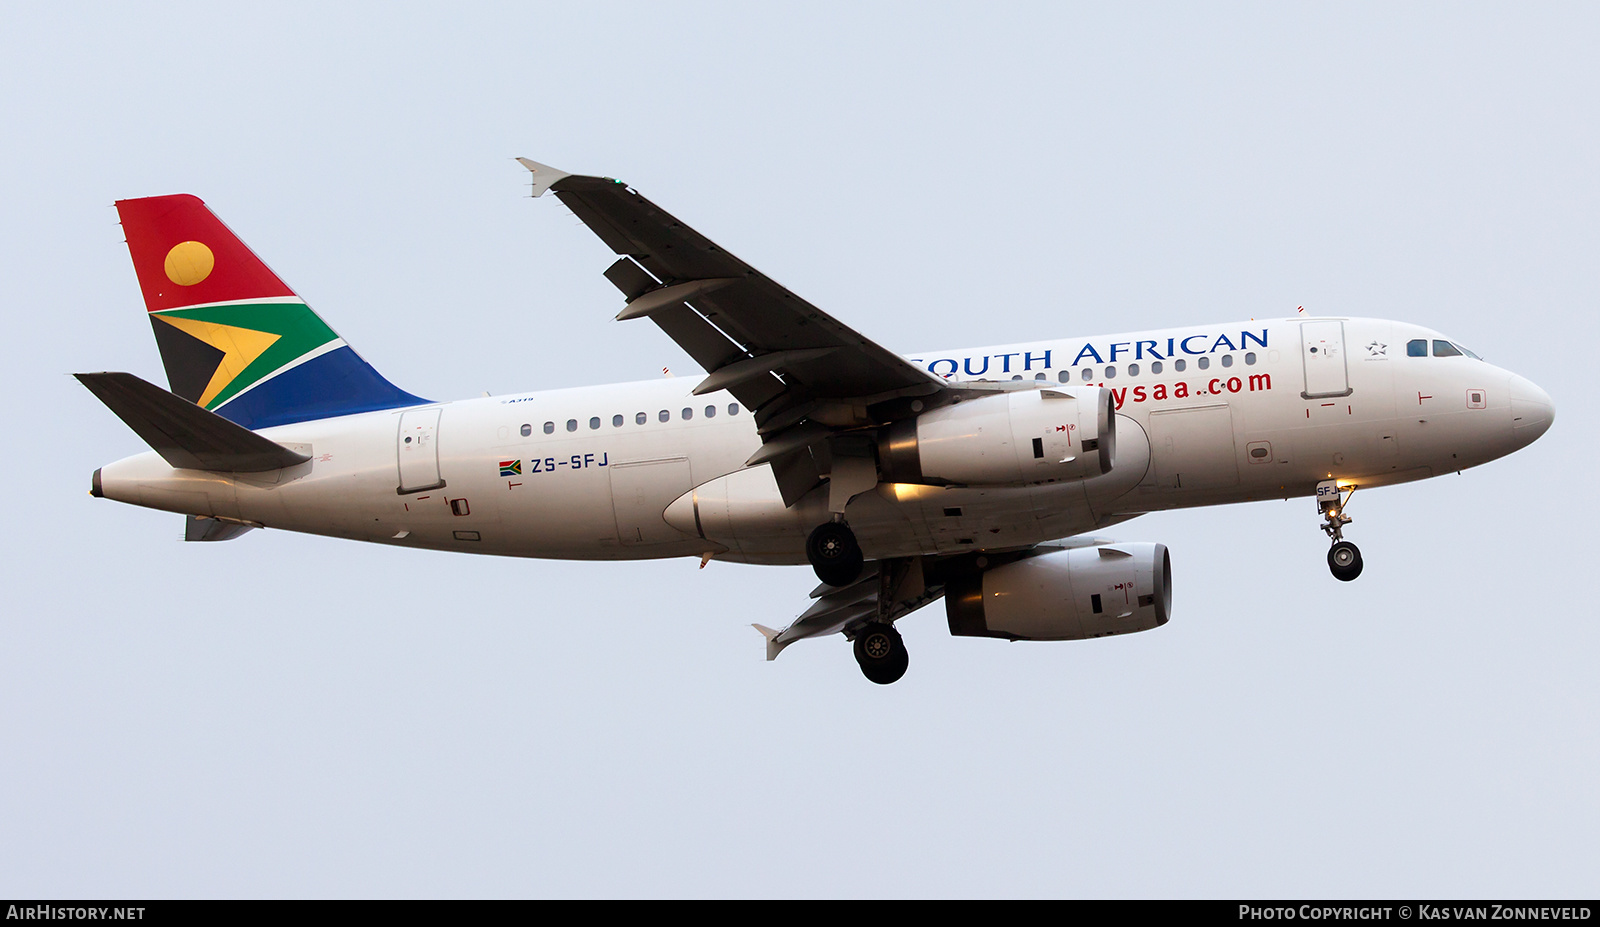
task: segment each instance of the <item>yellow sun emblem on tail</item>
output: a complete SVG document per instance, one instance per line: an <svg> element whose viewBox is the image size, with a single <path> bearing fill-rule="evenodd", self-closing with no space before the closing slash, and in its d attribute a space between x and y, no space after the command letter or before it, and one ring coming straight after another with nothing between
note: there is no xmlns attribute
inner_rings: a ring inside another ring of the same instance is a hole
<svg viewBox="0 0 1600 927"><path fill-rule="evenodd" d="M183 241L172 247L165 258L164 269L167 276L173 283L184 286L193 286L205 280L213 270L215 261L213 253L209 247L199 241Z"/></svg>

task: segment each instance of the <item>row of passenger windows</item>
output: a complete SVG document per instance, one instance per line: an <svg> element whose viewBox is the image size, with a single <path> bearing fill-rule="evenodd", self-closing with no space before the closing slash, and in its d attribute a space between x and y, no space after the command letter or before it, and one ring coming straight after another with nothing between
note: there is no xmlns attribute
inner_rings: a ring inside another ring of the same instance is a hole
<svg viewBox="0 0 1600 927"><path fill-rule="evenodd" d="M1411 342L1408 348L1414 356L1426 356L1426 343L1420 340ZM1100 369L1099 377L1108 380L1117 378L1118 366L1108 365ZM1096 368L1084 367L1079 374L1081 380L1087 382L1097 378ZM1148 370L1153 376L1164 373L1163 361L1151 361ZM1125 367L1127 377L1135 377L1141 374L1141 364L1131 363ZM686 421L694 419L695 409L686 407L679 411L679 419ZM1207 370L1212 365L1210 356L1200 356L1196 362L1198 369ZM1172 361L1174 372L1184 372L1187 367L1187 359L1180 358ZM1073 370L1063 368L1058 375L1059 382L1066 383L1073 379ZM713 418L719 413L716 405L706 405L702 411L705 418ZM588 420L589 430L599 430L602 426L602 417L594 416ZM579 419L568 419L564 425L567 432L579 431ZM671 410L663 409L657 413L658 420L664 424L672 419ZM1220 359L1221 367L1231 368L1235 362L1233 355L1225 354ZM625 416L616 413L611 419L612 427L621 428L625 423ZM634 417L636 425L645 425L649 419L648 413L640 411ZM730 416L739 414L741 406L737 403L728 403L725 413ZM1248 351L1244 356L1244 363L1251 366L1257 364L1257 354ZM544 434L554 434L557 423L548 421L543 424ZM527 437L532 435L532 424L525 424L520 427L522 436ZM1035 380L1045 380L1048 376L1042 372L1035 374ZM1423 355L1418 355L1414 349L1419 344L1423 346ZM1020 380L1022 375L1016 375L1011 379ZM1435 342L1449 347L1447 342ZM1436 356L1444 356L1436 351Z"/></svg>
<svg viewBox="0 0 1600 927"><path fill-rule="evenodd" d="M1433 357L1460 356L1464 355L1481 361L1479 356L1470 350L1442 339L1433 339ZM1429 357L1428 344L1428 339L1415 339L1407 342L1407 355L1413 357Z"/></svg>
<svg viewBox="0 0 1600 927"><path fill-rule="evenodd" d="M1119 368L1115 365L1106 365L1097 375L1097 368L1083 367L1079 373L1079 378L1085 382L1097 379L1116 379ZM1125 366L1126 375L1132 377L1140 376L1142 367L1137 363L1132 363ZM1149 373L1153 375L1162 374L1165 369L1163 361L1154 361L1149 364ZM1187 368L1187 360L1181 358L1171 361L1174 372L1184 372ZM1073 370L1064 369L1058 372L1058 381L1064 383L1070 382L1073 378ZM1211 365L1211 357L1202 356L1197 359L1197 369L1208 370ZM1220 360L1221 367L1231 368L1235 362L1233 355L1223 355ZM1258 359L1254 352L1247 352L1244 356L1244 364L1254 366ZM1047 380L1047 373L1041 372L1034 375L1035 380ZM1020 380L1024 378L1020 374L1012 376L1011 380Z"/></svg>
<svg viewBox="0 0 1600 927"><path fill-rule="evenodd" d="M679 418L685 421L692 420L695 416L695 409L686 406L679 413ZM716 417L718 410L717 405L706 405L703 410L702 415L708 419ZM672 411L662 408L657 414L658 421L664 423L672 421ZM626 423L625 415L616 414L611 417L611 427L620 428ZM599 415L588 419L589 430L599 430L602 426L602 419ZM641 411L634 416L635 425L645 425L649 420L649 414ZM741 406L737 403L729 403L726 408L726 414L730 416L739 415ZM579 419L568 419L565 424L566 431L575 432L579 430ZM556 422L548 421L543 424L543 434L553 434L556 429ZM533 428L532 424L522 424L520 434L525 437L531 436Z"/></svg>
<svg viewBox="0 0 1600 927"><path fill-rule="evenodd" d="M1112 380L1118 376L1118 368L1114 364L1098 369L1086 366L1079 371L1079 377L1084 383L1096 379ZM1153 375L1162 374L1165 369L1163 361L1152 361L1149 365L1149 373ZM1184 372L1187 368L1187 359L1179 358L1171 361L1174 372ZM1140 376L1141 364L1131 363L1125 367L1126 375L1132 377ZM1201 355L1196 361L1197 369L1208 370L1211 365L1211 357ZM1220 358L1220 365L1225 368L1231 368L1235 362L1234 355L1226 354ZM1058 375L1058 380L1063 383L1071 382L1073 375L1072 370L1061 370ZM1252 366L1257 363L1257 355L1253 352L1247 352L1243 357L1245 365ZM1036 375L1035 379L1046 379L1043 373Z"/></svg>

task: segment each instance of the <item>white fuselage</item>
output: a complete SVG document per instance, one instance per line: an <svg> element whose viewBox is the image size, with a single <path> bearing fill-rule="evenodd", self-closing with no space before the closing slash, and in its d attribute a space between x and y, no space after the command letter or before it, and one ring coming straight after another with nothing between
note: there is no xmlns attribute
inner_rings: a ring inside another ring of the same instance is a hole
<svg viewBox="0 0 1600 927"><path fill-rule="evenodd" d="M1548 397L1529 381L1470 356L1407 356L1407 342L1445 338L1421 327L1383 320L1294 318L912 355L916 364L953 380L1033 380L1110 388L1117 410L1117 449L1112 471L1085 481L1003 488L886 483L851 500L847 516L868 559L1027 546L1088 531L1153 510L1310 495L1323 479L1366 487L1413 480L1479 465L1527 445L1547 428L1554 414ZM752 415L726 393L691 396L696 379L680 378L482 398L265 428L261 434L312 456L309 462L284 470L245 475L174 469L152 451L105 466L100 479L104 496L139 505L277 528L407 546L539 558L632 559L706 554L746 562L804 563L806 533L829 518L826 487L785 508L768 466L744 467L761 444Z"/></svg>

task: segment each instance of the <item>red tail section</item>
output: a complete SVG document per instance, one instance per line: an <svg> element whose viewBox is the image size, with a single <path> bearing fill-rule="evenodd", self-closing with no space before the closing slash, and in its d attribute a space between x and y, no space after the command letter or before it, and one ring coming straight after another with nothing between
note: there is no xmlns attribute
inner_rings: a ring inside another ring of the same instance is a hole
<svg viewBox="0 0 1600 927"><path fill-rule="evenodd" d="M185 194L117 201L116 204L148 311L157 311L214 302L295 295L199 198Z"/></svg>
<svg viewBox="0 0 1600 927"><path fill-rule="evenodd" d="M393 386L359 356L195 196L177 195L117 201L117 205L171 392L250 429L321 418L421 404L425 401Z"/></svg>

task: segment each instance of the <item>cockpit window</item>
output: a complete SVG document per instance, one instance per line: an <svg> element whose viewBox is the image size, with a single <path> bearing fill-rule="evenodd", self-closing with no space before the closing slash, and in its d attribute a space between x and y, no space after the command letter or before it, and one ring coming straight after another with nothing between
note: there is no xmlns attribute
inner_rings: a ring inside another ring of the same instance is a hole
<svg viewBox="0 0 1600 927"><path fill-rule="evenodd" d="M1415 339L1407 342L1407 355L1413 357L1424 357L1428 356L1427 343L1427 339Z"/></svg>
<svg viewBox="0 0 1600 927"><path fill-rule="evenodd" d="M1458 344L1454 344L1454 347L1458 348L1462 353L1471 358L1477 360L1482 360L1481 357L1469 349Z"/></svg>
<svg viewBox="0 0 1600 927"><path fill-rule="evenodd" d="M1433 357L1461 356L1462 352L1457 349L1453 344L1441 339L1435 339L1433 342Z"/></svg>

